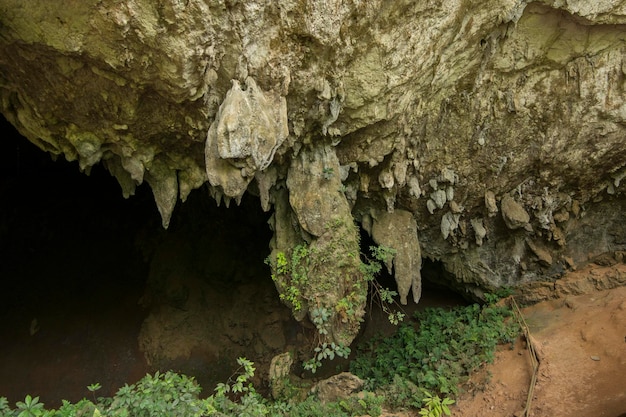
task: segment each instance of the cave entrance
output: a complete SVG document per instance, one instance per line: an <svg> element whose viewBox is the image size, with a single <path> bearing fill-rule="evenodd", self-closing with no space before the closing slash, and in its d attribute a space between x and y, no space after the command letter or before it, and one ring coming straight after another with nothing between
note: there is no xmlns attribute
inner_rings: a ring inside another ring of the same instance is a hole
<svg viewBox="0 0 626 417"><path fill-rule="evenodd" d="M97 395L110 396L126 383L132 384L149 372L169 369L195 376L209 395L215 383L225 381L236 367L236 357L245 356L259 367L296 340L300 327L280 302L264 261L269 252L268 244L271 234L267 221L269 213L262 213L258 199L247 195L240 206L218 207L205 189L193 191L186 202L178 204L168 230L164 231L149 188L143 184L129 200L123 199L118 183L101 166L94 166L89 177L80 173L77 164L53 160L18 134L1 116L0 127L6 133L0 143L0 192L0 284L0 396L6 396L12 405L28 394L40 397L47 407L59 407L61 399L76 401L90 395L87 385L98 382L103 386Z"/></svg>

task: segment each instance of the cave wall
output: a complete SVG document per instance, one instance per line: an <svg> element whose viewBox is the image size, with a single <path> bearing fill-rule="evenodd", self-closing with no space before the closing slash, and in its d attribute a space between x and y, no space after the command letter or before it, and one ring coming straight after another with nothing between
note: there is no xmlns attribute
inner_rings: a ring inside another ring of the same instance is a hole
<svg viewBox="0 0 626 417"><path fill-rule="evenodd" d="M408 268L399 268L413 252L442 262L460 286L471 292L551 278L599 253L625 249L620 182L626 174L624 152L624 69L626 7L620 1L504 0L477 1L287 0L277 2L183 0L37 1L3 0L0 5L0 111L22 134L46 152L78 161L82 171L102 162L118 180L126 198L145 180L151 187L165 228L178 200L185 200L192 189L205 186L217 201L239 202L246 191L259 195L264 210L273 210L273 253L287 252L300 243L318 249L311 275L326 286L330 277L337 277L334 294L311 291L303 300L333 309L338 301L356 291L355 300L364 300L357 263L348 262L359 249L355 220L368 231L386 225L414 224L413 250L403 249L401 239L384 242L404 253L396 258L396 280L404 286L420 279ZM356 326L333 317L337 340L350 340ZM415 223L405 220L397 213L411 213ZM329 267L328 254L342 260Z"/></svg>

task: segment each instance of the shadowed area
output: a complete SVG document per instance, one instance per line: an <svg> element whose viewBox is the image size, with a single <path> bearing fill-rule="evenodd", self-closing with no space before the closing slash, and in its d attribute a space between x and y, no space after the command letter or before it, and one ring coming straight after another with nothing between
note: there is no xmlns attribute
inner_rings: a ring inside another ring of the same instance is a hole
<svg viewBox="0 0 626 417"><path fill-rule="evenodd" d="M95 167L89 177L79 173L77 165L60 160L56 162L17 134L9 124L2 119L3 139L0 143L2 159L0 218L0 280L2 287L0 294L0 396L7 396L11 402L23 399L25 394L41 395L44 402L58 402L61 398L78 399L89 394L85 386L97 382L103 385L102 394L111 394L127 381L134 381L145 374L147 367L136 341L136 335L146 314L137 302L143 291L147 274L147 265L135 248L133 234L142 227L158 226L159 219L148 189L140 188L137 196L127 200L123 199L116 181L100 167Z"/></svg>
<svg viewBox="0 0 626 417"><path fill-rule="evenodd" d="M194 376L209 395L216 383L226 381L236 366L236 358L243 355L256 363L255 386L263 392L268 386L268 367L272 356L289 350L298 352L297 373L300 362L313 347L313 325L297 323L280 301L264 259L268 255L271 232L267 224L270 213L263 213L257 198L246 193L240 206L218 207L204 188L193 191L186 202L177 206L168 230L164 230L150 190L143 184L131 198L123 200L118 183L98 164L88 176L79 172L77 164L53 159L20 136L7 122L1 119L4 138L0 142L1 170L0 229L0 324L0 392L12 405L28 394L39 397L49 407L59 406L61 398L73 401L92 396L86 386L97 382L103 386L98 396L112 396L124 383L132 384L149 372L171 370ZM420 305L403 306L407 316L424 307L456 305L464 301L452 292L426 285ZM374 299L368 309L360 340L395 330ZM336 360L316 376L328 376L347 363ZM385 271L380 278L380 284L395 290L394 278ZM362 233L362 252L375 243ZM425 278L438 279L431 272Z"/></svg>
<svg viewBox="0 0 626 417"><path fill-rule="evenodd" d="M269 253L267 243L271 235L266 222L269 214L262 212L256 198L244 198L241 207L217 207L204 189L194 191L186 203L179 206L167 231L163 228L149 188L140 186L135 196L125 200L115 179L98 164L88 176L80 173L77 164L60 159L55 161L20 136L5 120L1 118L3 137L1 141L0 258L0 396L6 396L11 403L23 399L26 394L37 395L49 406L58 405L61 399L76 400L91 395L86 386L98 382L103 386L98 395L113 395L122 384L135 382L149 371L171 369L195 376L209 393L214 384L230 375L237 356L247 349L250 359L262 361L282 349L294 332L284 336L282 325L289 322L288 310L280 304L263 258ZM260 309L280 311L273 330L277 337L268 336L274 351L261 344L255 352L245 342L257 331L247 319ZM166 325L176 332L183 351L150 351L152 346L140 343L139 337L164 337ZM197 330L195 335L176 327L176 313L184 310L188 313L178 325ZM197 333L198 323L214 326L209 338ZM210 303L190 307L198 297ZM231 327L230 339L223 331Z"/></svg>

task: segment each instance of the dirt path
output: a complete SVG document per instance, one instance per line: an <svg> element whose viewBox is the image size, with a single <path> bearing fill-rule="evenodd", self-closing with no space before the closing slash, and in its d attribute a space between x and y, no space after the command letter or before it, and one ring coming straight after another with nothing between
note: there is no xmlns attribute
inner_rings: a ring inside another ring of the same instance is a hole
<svg viewBox="0 0 626 417"><path fill-rule="evenodd" d="M600 291L578 296L569 296L555 300L542 302L522 310L540 361L537 376L537 380L528 415L535 417L564 417L575 416L616 417L626 414L626 286L611 290ZM453 409L453 417L524 416L532 370L529 354L525 341L520 340L513 349L501 348L494 363L487 368L491 378L485 389L464 394Z"/></svg>

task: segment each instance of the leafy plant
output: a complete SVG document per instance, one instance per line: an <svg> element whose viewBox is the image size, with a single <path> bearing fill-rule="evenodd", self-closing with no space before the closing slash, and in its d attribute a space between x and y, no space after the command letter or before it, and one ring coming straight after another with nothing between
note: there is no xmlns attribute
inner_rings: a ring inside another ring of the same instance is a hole
<svg viewBox="0 0 626 417"><path fill-rule="evenodd" d="M328 335L328 321L331 316L331 312L327 309L323 307L316 307L310 310L310 315L312 320L318 331L319 335Z"/></svg>
<svg viewBox="0 0 626 417"><path fill-rule="evenodd" d="M313 349L313 357L303 363L303 368L313 373L316 373L317 369L322 366L322 360L332 360L336 357L340 357L347 358L352 350L349 347L332 342L328 343L325 338L328 334L328 321L331 317L331 312L327 309L323 307L315 307L310 312L312 320L316 327L318 332L319 342L317 346Z"/></svg>
<svg viewBox="0 0 626 417"><path fill-rule="evenodd" d="M309 254L309 248L305 245L297 245L291 252L289 257L283 252L277 252L274 265L271 259L267 258L265 262L273 267L275 273L272 274L272 280L276 283L280 293L279 298L290 305L294 312L299 312L302 308L302 304L303 298L302 293L308 282Z"/></svg>
<svg viewBox="0 0 626 417"><path fill-rule="evenodd" d="M332 179L335 173L334 174L334 169L331 167L324 167L322 171L323 178L326 180L328 180Z"/></svg>
<svg viewBox="0 0 626 417"><path fill-rule="evenodd" d="M198 398L201 389L196 382L194 378L172 372L161 373L157 371L153 376L149 374L133 385L126 385L119 389L106 415L125 417L158 417L166 415L175 416L201 416L203 409L203 403Z"/></svg>
<svg viewBox="0 0 626 417"><path fill-rule="evenodd" d="M11 409L10 409L8 401L6 397L0 397L0 417L7 417L11 415Z"/></svg>
<svg viewBox="0 0 626 417"><path fill-rule="evenodd" d="M423 394L419 387L412 382L398 375L395 375L392 383L380 387L375 391L385 398L386 405L393 409L401 409L406 408L419 409L422 405ZM371 387L373 381L369 380L370 385Z"/></svg>
<svg viewBox="0 0 626 417"><path fill-rule="evenodd" d="M92 394L95 402L96 401L95 392L101 389L102 387L100 383L93 383L95 384L90 384L87 388Z"/></svg>
<svg viewBox="0 0 626 417"><path fill-rule="evenodd" d="M308 397L303 401L293 404L280 403L280 405L275 404L269 410L269 416L308 417L347 417L368 415L374 417L380 416L384 399L370 392L365 392L359 396L349 397L341 401L323 403L314 395Z"/></svg>
<svg viewBox="0 0 626 417"><path fill-rule="evenodd" d="M455 401L451 399L446 397L442 399L438 395L433 396L431 393L426 390L422 390L424 394L424 398L423 400L424 406L419 412L420 415L426 417L440 417L445 414L450 417L451 413L448 406L454 404Z"/></svg>
<svg viewBox="0 0 626 417"><path fill-rule="evenodd" d="M372 417L379 416L382 412L382 406L384 402L384 398L373 393L369 392L363 392L362 395L356 397L352 396L344 400L339 401L339 405L351 416L359 416L368 415Z"/></svg>
<svg viewBox="0 0 626 417"><path fill-rule="evenodd" d="M36 417L43 416L45 413L44 404L39 402L39 397L32 397L28 394L25 398L24 402L17 402L16 405L18 413L16 417Z"/></svg>
<svg viewBox="0 0 626 417"><path fill-rule="evenodd" d="M383 398L370 392L364 392L337 402L322 403L312 394L300 401L282 401L270 402L257 393L250 381L255 371L254 363L244 358L238 358L239 367L225 383L218 384L214 394L205 399L198 399L201 389L193 378L172 372L161 373L157 372L153 375L147 375L135 384L122 386L113 398L99 398L97 405L86 399L79 400L75 405L65 400L59 410L45 410L38 397L27 396L24 402L17 402L15 411L11 409L6 398L0 396L0 417L139 417L148 416L189 417L224 417L228 416L247 417L267 416L272 417L349 417L367 415L376 417L380 415ZM99 384L92 384L90 391L95 392Z"/></svg>
<svg viewBox="0 0 626 417"><path fill-rule="evenodd" d="M332 360L337 357L347 358L352 350L349 347L332 342L330 343L324 342L314 348L314 356L310 359L304 362L303 365L304 369L315 373L318 368L322 366L322 360Z"/></svg>
<svg viewBox="0 0 626 417"><path fill-rule="evenodd" d="M252 385L245 385L254 375L255 370L253 362L245 358L241 357L236 360L240 366L226 383L219 383L215 390L218 396L222 397L231 392L234 393L241 393L253 390ZM236 376L234 381L231 379Z"/></svg>
<svg viewBox="0 0 626 417"><path fill-rule="evenodd" d="M385 391L394 390L390 386L401 384L407 386L409 383L435 393L454 396L457 392L458 385L464 381L469 374L494 358L497 343L510 342L519 334L519 328L511 321L506 320L511 314L507 307L493 305L481 306L475 304L470 306L454 308L450 310L438 309L428 309L415 315L415 322L402 324L395 335L387 338L373 340L358 349L357 357L351 364L351 371L360 377L367 380L370 388L378 388ZM403 403L394 405L412 407L421 406L421 402L425 397L423 392L412 392Z"/></svg>
<svg viewBox="0 0 626 417"><path fill-rule="evenodd" d="M95 404L88 400L83 398L83 399L74 404L66 400L62 400L62 406L58 410L53 412L50 416L57 417L97 417L102 415L98 409L97 409Z"/></svg>
<svg viewBox="0 0 626 417"><path fill-rule="evenodd" d="M236 360L240 366L229 378L227 382L218 384L215 390L216 394L210 397L205 401L206 415L211 415L218 412L245 417L260 416L268 415L270 412L265 400L261 395L257 393L250 381L255 372L254 363L245 358L241 357Z"/></svg>
<svg viewBox="0 0 626 417"><path fill-rule="evenodd" d="M384 287L375 279L382 269L382 264L386 264L390 263L396 253L395 249L382 245L378 246L370 246L371 258L368 258L366 262L362 263L361 268L365 279L369 284L372 295L372 300L377 300L381 309L387 314L389 322L394 325L398 325L403 321L406 316L403 311L393 311L390 306L397 304L394 299L397 295L397 292Z"/></svg>

